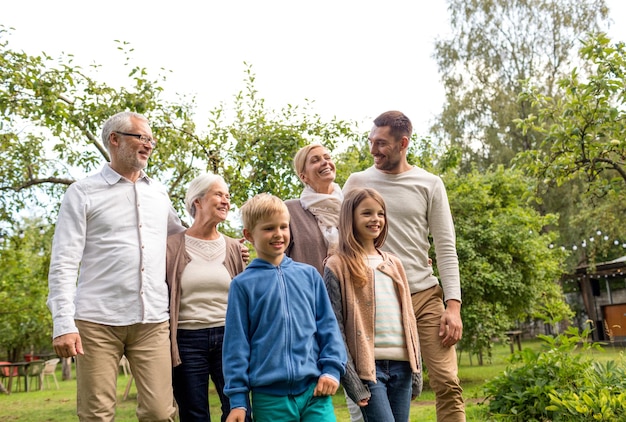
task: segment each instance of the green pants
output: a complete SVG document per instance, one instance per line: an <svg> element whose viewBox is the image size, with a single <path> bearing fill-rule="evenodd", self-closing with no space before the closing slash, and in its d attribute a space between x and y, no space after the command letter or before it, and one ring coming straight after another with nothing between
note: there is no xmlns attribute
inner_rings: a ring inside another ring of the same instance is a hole
<svg viewBox="0 0 626 422"><path fill-rule="evenodd" d="M252 408L255 422L336 422L332 400L331 396L314 397L313 393L317 384L313 383L302 393L298 395L278 396L252 392Z"/></svg>

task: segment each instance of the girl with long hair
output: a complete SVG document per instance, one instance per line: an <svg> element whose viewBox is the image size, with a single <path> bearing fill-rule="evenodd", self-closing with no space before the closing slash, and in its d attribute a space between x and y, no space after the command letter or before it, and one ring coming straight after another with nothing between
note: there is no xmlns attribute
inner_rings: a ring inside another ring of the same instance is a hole
<svg viewBox="0 0 626 422"><path fill-rule="evenodd" d="M380 194L372 188L354 189L345 197L341 208L339 222L339 242L337 252L328 259L325 268L324 279L348 352L347 372L341 381L348 396L360 406L365 421L389 421L406 422L409 418L412 387L412 375L419 372L419 345L408 283L403 266L396 256L380 250L385 241L388 229L385 204Z"/></svg>

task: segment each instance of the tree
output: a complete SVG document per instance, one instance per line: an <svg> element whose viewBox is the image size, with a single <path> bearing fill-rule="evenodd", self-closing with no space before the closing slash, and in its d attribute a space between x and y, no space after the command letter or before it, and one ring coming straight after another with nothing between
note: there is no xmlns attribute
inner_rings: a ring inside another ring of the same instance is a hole
<svg viewBox="0 0 626 422"><path fill-rule="evenodd" d="M63 56L55 60L45 55L33 56L8 48L7 31L0 27L0 159L4 164L0 170L0 221L11 221L18 211L36 205L44 198L50 202L49 208L55 210L65 188L75 180L100 168L109 157L98 135L103 123L112 113L123 110L137 111L149 118L158 145L150 160L148 173L166 185L177 209L183 215L183 200L187 183L201 171L210 171L223 175L230 184L233 198L240 203L260 191L270 191L282 197L293 197L301 187L291 167L291 160L297 149L312 141L320 141L333 148L335 144L353 133L353 124L335 119L326 122L307 107L287 106L278 112L267 109L254 87L255 76L250 66L245 67L246 89L235 96L234 115L231 122L224 104L211 111L207 135L198 130L193 114L195 105L194 99L164 100L161 83L166 79L162 74L152 79L145 68L131 66L130 54L133 50L124 42L119 47L127 59L129 87L114 87L91 76L100 66L94 65L90 72L74 65L72 56Z"/></svg>
<svg viewBox="0 0 626 422"><path fill-rule="evenodd" d="M0 169L0 221L11 221L19 210L35 206L45 197L54 210L66 187L76 179L94 171L108 160L108 154L98 134L104 121L115 111L130 110L145 114L152 122L155 137L161 141L151 160L150 174L158 178L164 175L171 192L183 190L186 179L202 151L195 147L196 140L193 135L194 124L190 114L193 103L170 103L161 98L162 89L159 84L164 78L149 79L146 68L134 67L129 70L130 87L116 87L95 80L89 73L97 73L99 66L95 65L88 71L74 65L72 56L62 56L56 61L47 55L33 56L8 48L7 31L0 26L0 155L3 165ZM128 46L122 43L120 48L127 57L128 67Z"/></svg>
<svg viewBox="0 0 626 422"><path fill-rule="evenodd" d="M490 354L492 339L503 336L504 332L514 327L517 322L533 316L541 307L554 313L552 320L570 317L559 283L565 253L559 249L549 248L549 244L554 241L555 233L544 233L542 229L556 219L553 215L542 216L529 205L532 195L532 179L526 178L518 171L505 169L501 166L494 171L482 172L476 171L460 176L450 172L444 175L457 234L457 249L459 257L463 299L462 316L464 324L464 335L459 345L462 349L481 356Z"/></svg>
<svg viewBox="0 0 626 422"><path fill-rule="evenodd" d="M269 192L285 199L297 197L302 189L302 185L293 168L293 157L300 148L312 142L319 142L333 152L336 146L349 143L356 137L355 124L334 118L325 122L318 114L311 112L311 103L307 101L304 106L287 105L279 111L268 109L254 86L255 76L249 65L245 71L246 88L235 96L232 121L228 121L224 107L218 107L211 112L208 134L204 148L209 151L209 156L213 157L219 154L219 159L212 160L215 165L211 171L222 174L229 183L231 195L236 203L240 204L251 196L261 192Z"/></svg>
<svg viewBox="0 0 626 422"><path fill-rule="evenodd" d="M523 88L523 81L531 80L545 95L552 95L556 81L571 62L574 47L579 37L587 31L598 29L609 12L603 0L448 0L452 32L451 38L436 41L435 55L445 88L446 102L433 131L463 149L463 171L469 171L472 163L482 168L494 163L508 165L517 152L534 149L540 139L531 131L522 131L513 123L516 118L526 118L534 111L529 101L516 101Z"/></svg>
<svg viewBox="0 0 626 422"><path fill-rule="evenodd" d="M516 121L524 132L537 131L545 136L539 148L529 152L520 159L520 163L526 164L533 175L543 178L547 183L554 181L559 184L582 176L589 185L589 189L597 196L623 192L626 187L626 141L622 138L626 132L626 112L624 108L626 101L626 48L623 42L612 45L604 33L587 37L580 51L581 58L594 70L586 79L582 79L577 68L559 82L560 91L556 97L541 94L534 86L520 96L522 101L530 101L538 107L537 114Z"/></svg>
<svg viewBox="0 0 626 422"><path fill-rule="evenodd" d="M6 351L6 358L10 361L23 361L23 352L33 349L49 349L51 342L51 317L46 307L47 285L47 274L49 263L49 250L52 231L50 226L41 221L25 219L21 225L13 230L5 230L0 233L0 304L0 348Z"/></svg>
<svg viewBox="0 0 626 422"><path fill-rule="evenodd" d="M624 213L623 193L626 189L626 142L623 137L626 130L626 48L623 42L612 44L605 34L588 35L579 51L585 69L591 70L583 73L576 68L558 82L558 92L549 97L531 85L521 95L521 100L532 103L537 113L516 121L520 129L526 133L540 133L543 139L535 149L520 155L515 163L541 182L539 188L545 190L575 185L579 187L581 198L567 226L579 227L583 225L591 236L600 228L612 239L624 238L626 232L618 217ZM596 252L600 259L614 259L616 248L607 248L586 249L593 255L582 255L576 265L596 261Z"/></svg>

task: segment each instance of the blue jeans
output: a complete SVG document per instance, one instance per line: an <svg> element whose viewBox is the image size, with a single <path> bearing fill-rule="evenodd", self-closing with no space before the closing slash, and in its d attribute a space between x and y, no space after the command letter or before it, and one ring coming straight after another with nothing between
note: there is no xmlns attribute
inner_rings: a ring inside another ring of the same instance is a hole
<svg viewBox="0 0 626 422"><path fill-rule="evenodd" d="M409 420L412 388L412 372L409 362L402 361L380 360L376 360L376 372L377 382L366 381L366 385L370 388L371 397L367 406L361 408L365 422L375 422L388 421L405 422Z"/></svg>
<svg viewBox="0 0 626 422"><path fill-rule="evenodd" d="M180 422L193 421L211 422L208 398L209 381L210 377L220 398L222 414L221 421L225 421L230 411L230 403L228 397L223 394L224 380L222 369L222 351L224 327L193 330L178 329L177 336L180 358L183 363L173 369L173 385L174 395L179 407ZM250 410L248 410L247 421L250 421Z"/></svg>

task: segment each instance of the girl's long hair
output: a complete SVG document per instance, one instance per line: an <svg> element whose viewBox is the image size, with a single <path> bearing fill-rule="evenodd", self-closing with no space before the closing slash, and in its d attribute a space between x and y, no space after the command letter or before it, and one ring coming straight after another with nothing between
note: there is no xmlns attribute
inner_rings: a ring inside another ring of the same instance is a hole
<svg viewBox="0 0 626 422"><path fill-rule="evenodd" d="M356 286L360 287L364 286L367 282L370 269L366 262L366 254L362 244L356 237L354 223L354 213L359 204L370 197L380 204L385 214L385 223L379 236L374 241L375 248L379 248L384 244L388 231L388 222L386 216L386 207L383 198L376 190L369 188L358 188L350 191L344 198L340 212L339 231L339 244L337 254L338 258L346 265L351 275L351 279Z"/></svg>

